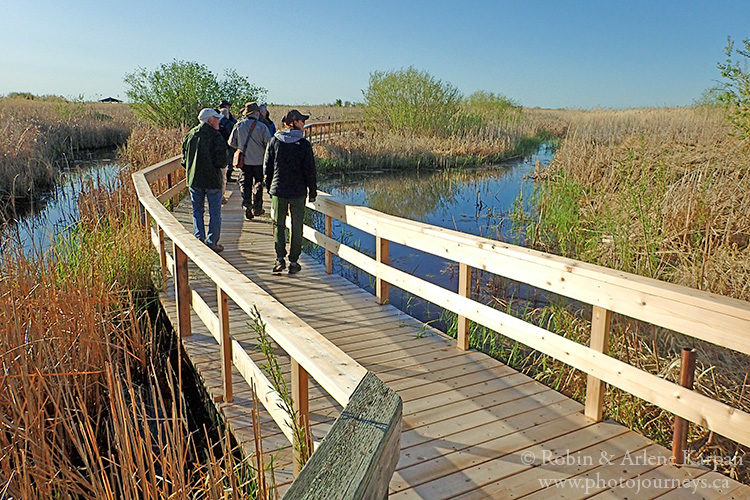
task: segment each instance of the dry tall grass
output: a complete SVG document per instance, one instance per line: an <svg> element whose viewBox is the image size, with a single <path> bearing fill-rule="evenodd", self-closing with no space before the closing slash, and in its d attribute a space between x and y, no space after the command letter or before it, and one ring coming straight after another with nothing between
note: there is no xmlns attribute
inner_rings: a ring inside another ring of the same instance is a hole
<svg viewBox="0 0 750 500"><path fill-rule="evenodd" d="M574 258L744 300L750 300L750 148L733 135L720 110L700 108L638 109L618 111L570 111L563 114L569 128L541 185L539 213L526 221L528 233L538 247ZM695 390L748 412L748 356L616 315L613 321L610 354L637 367L676 381L681 346L694 346L699 350ZM665 411L612 388L607 395L607 414L668 445L672 416ZM750 479L750 450L693 425L690 439L694 458L713 456L740 458L734 466L718 465L724 472L747 483ZM523 350L521 367L581 400L586 378L571 368ZM560 309L536 312L537 321L546 325L557 323L555 331L583 343L588 343L589 321Z"/></svg>
<svg viewBox="0 0 750 500"><path fill-rule="evenodd" d="M444 136L405 130L397 131L386 129L381 123L368 123L355 133L350 133L314 145L316 158L320 160L321 170L372 169L436 168L474 166L492 164L533 151L542 142L564 132L567 123L554 111L530 110L520 110L506 116L470 124L453 123L447 127L449 133Z"/></svg>
<svg viewBox="0 0 750 500"><path fill-rule="evenodd" d="M160 350L160 336L152 330L146 308L155 296L152 275L156 266L155 256L144 231L138 226L133 188L127 173L123 170L120 190L110 191L91 185L79 201L80 223L76 229L50 253L30 259L17 247L6 246L0 260L0 488L0 497L25 498L245 498L257 494L250 459L238 460L225 435L213 453L201 450L187 425L187 405L179 388L171 384L170 369Z"/></svg>
<svg viewBox="0 0 750 500"><path fill-rule="evenodd" d="M76 151L116 146L124 143L136 121L129 107L123 104L52 102L14 98L0 98L0 204L5 204L12 199L19 202L25 202L43 195L56 181L56 166L72 160Z"/></svg>

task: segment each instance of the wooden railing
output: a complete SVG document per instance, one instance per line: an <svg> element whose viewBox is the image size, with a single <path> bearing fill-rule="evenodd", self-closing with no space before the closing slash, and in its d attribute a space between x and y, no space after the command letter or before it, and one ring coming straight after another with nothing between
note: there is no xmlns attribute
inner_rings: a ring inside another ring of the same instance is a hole
<svg viewBox="0 0 750 500"><path fill-rule="evenodd" d="M170 274L175 286L163 293L174 293L177 307L177 332L180 337L192 335L191 308L220 345L224 401L231 402L233 398L231 370L233 365L254 389L258 398L289 440L294 444L294 425L284 407L281 396L239 343L233 339L229 327L228 298L232 299L246 315L254 319L257 309L270 337L291 357L293 404L302 425L309 421L308 396L308 374L345 409L319 447L312 455L296 480L337 492L336 498L361 498L363 490L376 497L384 497L398 458L401 423L401 398L381 381L287 309L279 302L193 236L162 204L185 191L185 180L173 183L171 179L180 168L180 157L175 157L135 173L132 177L138 197L141 222L149 229L152 241L157 250L165 285ZM213 311L201 296L190 288L187 262L191 262L216 284L218 311ZM305 488L292 487L287 498L312 498ZM166 190L157 196L152 191L152 185L164 185L166 179ZM329 476L330 470L337 470L338 477ZM171 253L166 244L166 239L171 240ZM367 417L352 419L351 415Z"/></svg>
<svg viewBox="0 0 750 500"><path fill-rule="evenodd" d="M304 126L304 137L313 142L323 142L335 136L340 136L347 132L361 128L362 122L358 120L344 120L340 121L331 121L311 123Z"/></svg>
<svg viewBox="0 0 750 500"><path fill-rule="evenodd" d="M388 283L458 314L458 349L468 349L468 321L475 322L565 363L588 374L585 414L598 422L602 417L605 382L744 445L750 445L750 414L654 375L607 355L611 314L615 312L746 354L750 354L750 303L696 290L496 241L384 214L369 208L338 203L323 193L319 193L315 202L306 205L325 216L324 234L306 225L303 230L304 237L326 249L326 270L330 273L333 254L375 277L377 298L380 303L388 302ZM582 345L474 300L469 294L472 269L480 269L593 305L591 341L589 346ZM459 266L458 294L390 266L388 257L389 241L458 262ZM331 238L332 218L376 236L376 259L371 258Z"/></svg>

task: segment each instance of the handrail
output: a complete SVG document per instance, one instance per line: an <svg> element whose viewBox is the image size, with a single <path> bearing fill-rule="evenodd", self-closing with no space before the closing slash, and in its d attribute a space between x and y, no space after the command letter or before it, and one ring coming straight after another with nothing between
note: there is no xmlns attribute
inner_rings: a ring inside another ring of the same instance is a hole
<svg viewBox="0 0 750 500"><path fill-rule="evenodd" d="M162 204L162 198L171 198L186 188L184 181L168 190L157 197L152 191L150 183L156 183L180 168L179 155L134 173L132 177L138 198L141 221L150 228L152 240L159 254L162 274L172 273L178 313L177 328L180 337L191 335L190 312L191 306L222 348L222 371L225 401L232 401L231 366L235 366L248 383L255 389L259 399L290 441L294 443L295 435L289 415L282 410L281 397L241 345L230 336L227 304L230 297L246 315L254 318L257 310L270 336L291 357L293 404L299 415L299 425L305 426L309 421L307 402L307 376L311 376L345 409L321 444L324 451L312 453L308 475L315 474L315 464L335 463L343 445L351 449L352 443L340 437L358 435L363 446L359 454L361 460L342 469L364 481L369 481L373 475L390 478L398 461L401 418L401 398L353 359L295 315L269 294L194 237ZM217 285L218 313L214 313L198 293L190 289L188 278L188 261L192 261ZM353 429L348 415L355 410L361 412L362 401L377 401L375 412L382 420L356 420ZM387 492L387 483L380 481L367 490L382 498ZM169 238L173 245L172 255L167 254L164 238ZM312 498L302 491L290 498ZM354 488L345 498L355 498L359 489ZM385 430L380 422L388 422ZM299 472L295 458L295 474Z"/></svg>
<svg viewBox="0 0 750 500"><path fill-rule="evenodd" d="M304 137L308 139L311 142L321 142L329 139L335 136L339 136L344 133L344 129L357 128L361 127L362 122L359 120L341 120L339 121L329 121L309 123L304 126Z"/></svg>
<svg viewBox="0 0 750 500"><path fill-rule="evenodd" d="M585 413L596 421L602 418L603 382L608 383L680 416L745 445L750 445L750 414L668 381L607 355L610 314L616 312L750 355L750 303L743 301L606 268L505 243L388 215L366 207L342 204L319 192L316 201L306 206L324 214L326 219L326 235L307 225L303 229L303 237L326 249L326 263L335 255L374 276L378 282L377 293L380 302L387 302L387 284L392 284L459 315L459 348L468 348L466 332L461 339L461 320L471 320L587 373L589 377ZM458 262L462 268L460 281L466 281L472 269L481 269L594 305L591 346L584 346L471 299L466 286L457 293L425 281L388 265L388 245L390 241ZM331 218L376 236L377 257L373 259L331 238Z"/></svg>

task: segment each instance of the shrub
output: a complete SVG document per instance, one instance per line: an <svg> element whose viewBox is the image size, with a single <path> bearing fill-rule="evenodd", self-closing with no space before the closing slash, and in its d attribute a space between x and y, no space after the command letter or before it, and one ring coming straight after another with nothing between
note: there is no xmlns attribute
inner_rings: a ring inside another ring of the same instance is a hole
<svg viewBox="0 0 750 500"><path fill-rule="evenodd" d="M411 67L395 71L376 71L370 74L369 87L363 91L368 117L386 121L389 127L394 130L423 131L438 133L443 133L447 124L459 110L462 95L459 90L449 83L437 79L428 73Z"/></svg>
<svg viewBox="0 0 750 500"><path fill-rule="evenodd" d="M234 70L226 70L223 80L219 80L205 65L194 62L175 60L168 64L163 64L153 71L141 68L125 76L126 94L133 103L134 111L139 118L147 120L158 126L168 128L196 124L197 114L201 108L217 106L222 99L227 99L239 108L245 101L259 100L267 95L265 89L250 82L248 78L240 75Z"/></svg>
<svg viewBox="0 0 750 500"><path fill-rule="evenodd" d="M520 105L508 97L483 90L479 90L464 99L464 105L470 113L479 115L486 118L495 119L501 119L513 114L514 115L519 114L521 109Z"/></svg>
<svg viewBox="0 0 750 500"><path fill-rule="evenodd" d="M724 80L724 91L720 96L720 100L724 104L729 119L739 133L740 138L744 139L750 137L750 70L747 65L750 58L750 39L743 40L743 49L734 49L734 42L729 38L725 50L727 58L724 63L719 63L718 67ZM742 57L742 62L733 58L734 53Z"/></svg>

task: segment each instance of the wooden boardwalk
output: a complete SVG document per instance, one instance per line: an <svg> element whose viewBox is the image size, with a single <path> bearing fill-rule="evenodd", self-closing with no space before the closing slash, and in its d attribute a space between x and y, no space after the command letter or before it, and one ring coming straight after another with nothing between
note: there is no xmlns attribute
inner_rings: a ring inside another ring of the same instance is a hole
<svg viewBox="0 0 750 500"><path fill-rule="evenodd" d="M391 498L592 498L750 498L750 488L710 470L695 466L675 467L667 464L670 451L612 421L595 423L583 416L582 405L479 352L457 350L454 340L392 307L377 305L376 298L340 276L325 274L325 267L303 254L301 274L271 274L274 258L272 226L267 215L250 222L244 220L237 183L228 185L233 194L223 211L221 243L226 247L221 256L397 392L403 398L403 423L400 459L389 486ZM221 348L193 312L193 335L183 339L184 347L211 396L222 396ZM235 401L217 404L232 431L248 453L255 453L250 414L252 404L249 386L234 369ZM275 481L282 495L293 479L291 445L275 423L261 407L263 450L274 456ZM342 408L310 378L310 416L314 440L322 440ZM234 304L230 303L230 326L233 337L243 345L257 364L265 362L244 314L232 314ZM216 286L191 265L190 284L215 311ZM184 202L173 213L188 229L192 225L189 204ZM173 323L177 320L173 294L164 294L161 299ZM279 348L278 359L289 383L290 361Z"/></svg>

